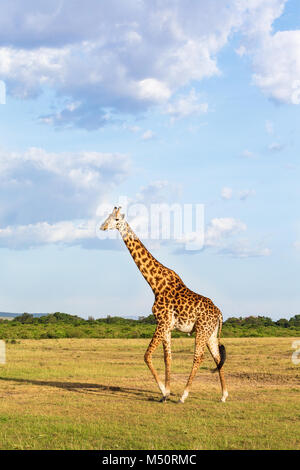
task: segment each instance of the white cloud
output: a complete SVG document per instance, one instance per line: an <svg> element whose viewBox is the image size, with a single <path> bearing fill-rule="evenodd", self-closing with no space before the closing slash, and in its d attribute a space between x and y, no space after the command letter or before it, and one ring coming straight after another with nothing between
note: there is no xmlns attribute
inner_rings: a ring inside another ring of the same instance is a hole
<svg viewBox="0 0 300 470"><path fill-rule="evenodd" d="M261 243L253 242L239 238L241 233L245 232L247 228L246 224L239 220L234 218L213 218L210 222L206 229L204 239L204 244L201 234L193 232L185 234L181 240L176 240L175 243L178 247L174 252L178 254L194 254L203 248L215 250L217 254L238 258L243 258L269 256L272 251ZM188 252L184 245L189 244L192 248Z"/></svg>
<svg viewBox="0 0 300 470"><path fill-rule="evenodd" d="M228 246L221 249L220 254L227 255L236 258L245 258L260 257L271 256L271 250L267 247L261 246L261 244L256 244L255 246L251 246L248 240L239 240L234 243Z"/></svg>
<svg viewBox="0 0 300 470"><path fill-rule="evenodd" d="M53 49L46 47L35 50L17 49L13 47L0 47L0 75L8 82L8 92L19 98L31 98L36 96L41 90L41 85L46 84L52 86L62 79L64 71L64 63L69 53L69 49Z"/></svg>
<svg viewBox="0 0 300 470"><path fill-rule="evenodd" d="M39 148L31 148L24 153L0 152L0 195L1 199L0 220L0 226L34 224L39 222L46 221L51 223L63 220L71 220L93 215L97 205L108 193L125 179L129 173L130 161L126 155L95 152L72 152L51 153Z"/></svg>
<svg viewBox="0 0 300 470"><path fill-rule="evenodd" d="M213 218L206 230L205 239L205 247L210 248L217 248L220 255L228 255L233 257L242 258L268 256L271 254L271 250L263 245L262 243L252 242L238 238L241 232L245 232L247 228L246 224L239 220L232 218Z"/></svg>
<svg viewBox="0 0 300 470"><path fill-rule="evenodd" d="M153 139L155 135L153 131L152 130L148 130L143 133L141 138L146 141L149 140Z"/></svg>
<svg viewBox="0 0 300 470"><path fill-rule="evenodd" d="M160 103L165 101L171 96L171 92L167 85L161 81L154 78L148 78L137 82L136 85L137 92L137 96L143 100L149 101L153 103Z"/></svg>
<svg viewBox="0 0 300 470"><path fill-rule="evenodd" d="M285 145L278 143L280 142L275 142L271 143L268 147L268 149L272 152L279 152L283 150L284 146Z"/></svg>
<svg viewBox="0 0 300 470"><path fill-rule="evenodd" d="M226 200L230 200L232 197L233 192L232 188L228 187L223 187L221 193L221 197Z"/></svg>
<svg viewBox="0 0 300 470"><path fill-rule="evenodd" d="M253 80L256 85L261 88L264 93L274 99L281 102L293 104L300 104L300 57L299 53L300 45L300 30L295 31L279 31L272 35L265 37L261 42L259 48L253 52L253 65L254 69Z"/></svg>
<svg viewBox="0 0 300 470"><path fill-rule="evenodd" d="M181 194L182 188L179 184L173 183L166 180L157 180L152 182L145 186L141 186L139 193L137 193L135 198L137 202L141 203L141 202L148 205L154 203L173 202L179 199Z"/></svg>
<svg viewBox="0 0 300 470"><path fill-rule="evenodd" d="M174 101L169 103L166 108L166 113L170 115L174 119L178 119L184 117L186 117L191 115L195 115L207 113L208 109L208 104L200 101L200 97L193 88L187 95L182 95Z"/></svg>
<svg viewBox="0 0 300 470"><path fill-rule="evenodd" d="M107 108L114 113L137 113L155 105L165 105L169 101L169 113L175 117L207 111L207 104L200 102L194 92L176 101L171 100L179 90L193 82L220 74L216 57L235 32L242 33L242 43L239 52L253 56L254 82L267 94L283 101L297 103L299 98L297 81L300 77L299 70L299 31L286 31L271 35L273 21L281 15L286 0L250 0L246 2L215 0L202 2L171 0L167 2L131 0L125 3L120 0L107 1L87 0L83 3L73 0L29 1L11 0L4 8L5 12L0 19L0 75L7 83L8 93L20 98L35 97L45 86L53 89L62 100L61 107L49 115L41 116L42 121L57 126L76 126L94 130L108 123ZM62 104L67 97L76 107Z"/></svg>
<svg viewBox="0 0 300 470"><path fill-rule="evenodd" d="M246 224L237 219L227 217L221 218L213 218L207 227L203 238L202 234L194 232L185 233L178 239L173 239L171 227L171 239L163 240L153 240L148 237L150 233L161 232L159 219L150 220L150 204L165 204L168 208L168 202L171 201L172 206L180 194L180 187L167 181L156 181L142 188L135 198L128 200L130 217L129 222L131 226L141 238L146 238L149 249L158 249L163 245L175 248L175 253L188 253L193 254L203 248L217 250L218 254L241 258L271 255L271 250L259 244L252 245L247 241L237 239L241 232L245 232L247 228ZM48 244L79 245L86 248L119 250L122 245L121 240L117 236L101 239L97 239L99 226L103 219L103 215L99 208L103 205L100 204L95 212L94 217L70 220L62 220L52 223L42 221L35 223L8 225L0 228L0 246L13 249L21 249ZM114 204L105 204L112 208ZM117 235L109 232L108 234Z"/></svg>
<svg viewBox="0 0 300 470"><path fill-rule="evenodd" d="M150 105L161 104L168 100L175 90L193 80L218 73L214 57L210 57L227 41L215 39L213 31L210 41L206 41L206 34L185 23L181 4L175 2L171 5L149 5L134 1L125 11L122 2L115 1L113 5L107 3L104 7L94 0L88 0L82 8L76 1L63 2L52 18L45 16L44 29L40 30L37 19L40 6L34 1L36 12L30 4L27 8L14 0L10 9L5 28L7 30L6 41L10 37L9 45L0 48L0 75L8 82L8 91L13 95L20 98L35 97L43 86L53 87L62 96L71 96L73 101L82 103L74 109L64 108L48 116L42 116L43 120L56 125L65 125L70 121L81 127L93 129L92 116L102 115L101 109L109 107L120 112L135 112L145 109ZM31 23L32 32L30 37L30 28L15 29L14 24L21 10L27 13ZM98 118L95 122L95 127L104 125L105 121ZM52 41L55 31L60 36L60 40ZM69 16L70 3L74 3L71 16ZM196 12L199 21L203 8ZM86 11L94 11L87 19ZM192 21L187 17L187 23Z"/></svg>
<svg viewBox="0 0 300 470"><path fill-rule="evenodd" d="M95 192L87 192L90 181L89 171L87 178L75 165L68 174L69 162L65 163L65 167L59 170L64 176L62 183L66 186L68 177L74 185L72 203L77 210L65 210L68 205L66 193L60 194L57 187L57 181L54 179L51 189L55 203L58 204L54 216L52 212L52 200L45 201L40 189L36 186L34 181L29 179L26 183L34 190L34 196L28 195L24 183L17 179L8 179L8 185L12 187L14 193L20 183L24 201L17 208L22 217L17 217L12 211L14 205L6 207L2 205L0 213L0 246L15 249L22 249L41 245L50 244L80 245L85 248L120 250L121 244L116 232L105 232L110 237L99 240L104 232L99 232L99 226L106 214L119 202L108 203L109 191L120 179L120 174L115 174L114 165L109 160L109 154L99 154L90 152L74 156L75 160L94 162L103 157L111 173L112 178L110 184L102 184L100 175L100 188ZM132 199L122 197L119 201L125 212L127 206L131 207L129 220L132 227L136 230L153 222L148 219L151 204L172 203L180 197L181 189L180 185L164 180L158 180L140 188L139 192ZM44 163L41 168L47 168L47 172L56 172L59 161L65 155L68 161L69 154L45 154ZM40 149L30 149L26 157L29 161L34 160L38 166L42 163ZM37 211L33 206L37 199L41 207L41 211ZM2 174L3 178L10 169L2 165ZM80 198L88 195L84 205L80 205ZM24 155L15 154L15 158L25 159ZM142 213L131 211L134 209L144 209ZM127 167L125 156L125 173L121 178L125 178ZM115 164L121 167L122 160ZM16 201L21 201L17 192ZM153 246L153 241L149 240L149 246ZM151 230L159 229L157 227L151 226ZM60 211L59 202L64 206ZM154 244L160 244L157 239ZM118 172L123 172L120 167ZM51 218L51 222L45 220ZM157 220L158 225L161 221ZM98 187L98 183L94 189Z"/></svg>
<svg viewBox="0 0 300 470"><path fill-rule="evenodd" d="M0 228L0 245L11 248L22 248L36 246L45 244L62 243L71 244L77 241L89 240L95 238L95 231L96 223L92 220L88 220L86 221L62 221L55 224L50 224L46 222L41 222L34 224L12 226L8 226L3 229Z"/></svg>
<svg viewBox="0 0 300 470"><path fill-rule="evenodd" d="M242 157L252 159L256 158L256 154L251 151L250 151L246 149L247 150L244 150L241 154Z"/></svg>
<svg viewBox="0 0 300 470"><path fill-rule="evenodd" d="M241 29L244 34L243 43L237 52L243 55L249 55L252 61L253 73L253 83L261 89L265 95L279 102L294 104L300 104L300 58L299 54L300 42L300 30L290 30L273 32L272 26L275 19L279 18L283 12L287 0L268 0L261 2L258 0L248 2L250 9L244 24ZM267 133L273 134L272 122L268 129L267 127Z"/></svg>
<svg viewBox="0 0 300 470"><path fill-rule="evenodd" d="M297 105L300 104L300 57L299 53L300 45L300 29L273 32L272 26L275 19L279 18L283 12L287 0L266 0L262 2L258 0L254 0L249 2L244 2L249 6L249 10L241 29L243 36L241 45L236 51L240 56L248 55L252 61L253 73L253 83L261 89L266 96L279 102ZM273 133L272 127L268 127L267 133Z"/></svg>
<svg viewBox="0 0 300 470"><path fill-rule="evenodd" d="M238 55L242 57L246 54L246 50L245 46L241 45L240 47L235 50L235 51Z"/></svg>
<svg viewBox="0 0 300 470"><path fill-rule="evenodd" d="M123 125L124 129L127 129L131 132L136 133L140 131L141 129L140 127L136 125L131 125L125 124Z"/></svg>
<svg viewBox="0 0 300 470"><path fill-rule="evenodd" d="M221 246L225 238L237 234L237 233L245 231L247 228L246 224L237 219L231 218L213 218L207 228L205 235L205 246L210 247L216 247Z"/></svg>
<svg viewBox="0 0 300 470"><path fill-rule="evenodd" d="M241 200L246 200L247 198L256 194L255 190L251 189L243 189L245 190L240 190L238 193L238 198ZM222 199L227 200L231 200L233 197L233 189L229 187L223 187L221 193L221 195Z"/></svg>

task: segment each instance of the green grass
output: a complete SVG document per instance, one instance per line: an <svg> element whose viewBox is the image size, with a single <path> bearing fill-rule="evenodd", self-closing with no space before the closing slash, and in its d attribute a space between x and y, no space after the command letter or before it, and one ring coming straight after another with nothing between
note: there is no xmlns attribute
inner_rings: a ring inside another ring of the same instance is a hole
<svg viewBox="0 0 300 470"><path fill-rule="evenodd" d="M227 338L223 340L228 353L225 371L229 392L228 401L224 404L220 402L220 389L217 375L209 373L213 363L208 353L194 381L192 392L184 405L177 404L192 364L193 338L175 338L173 342L172 387L171 400L164 404L158 402L160 394L142 358L149 341L145 339L66 339L24 340L7 346L7 365L0 365L0 449L172 449L299 449L300 424L300 370L291 360L293 338ZM155 363L161 376L164 372L161 346L155 355Z"/></svg>

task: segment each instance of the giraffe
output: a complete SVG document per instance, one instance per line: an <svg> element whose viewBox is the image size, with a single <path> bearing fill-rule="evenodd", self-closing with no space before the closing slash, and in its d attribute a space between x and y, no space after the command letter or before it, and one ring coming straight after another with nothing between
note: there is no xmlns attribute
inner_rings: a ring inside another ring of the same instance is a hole
<svg viewBox="0 0 300 470"><path fill-rule="evenodd" d="M223 367L226 357L225 347L220 344L220 336L222 325L222 313L213 303L210 299L196 293L187 288L179 276L172 270L164 266L154 258L138 238L125 219L125 215L120 213L122 207L115 207L112 212L103 223L99 229L104 230L118 230L134 261L153 291L155 298L152 311L156 319L156 328L154 334L145 354L144 359L152 374L162 394L161 402L165 402L169 398L170 392L171 350L171 332L175 329L188 333L195 332L195 343L193 364L190 374L179 403L184 403L189 394L194 377L200 364L203 360L206 345L217 365L213 372L218 371L221 385L222 393L221 401L225 402L228 395L224 376ZM165 382L161 382L152 362L152 355L161 342L163 346L165 367Z"/></svg>

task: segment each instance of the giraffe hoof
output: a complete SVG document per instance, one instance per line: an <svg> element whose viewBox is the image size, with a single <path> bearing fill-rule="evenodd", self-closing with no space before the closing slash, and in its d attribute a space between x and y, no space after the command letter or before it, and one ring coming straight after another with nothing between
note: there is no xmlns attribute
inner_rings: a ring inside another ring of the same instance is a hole
<svg viewBox="0 0 300 470"><path fill-rule="evenodd" d="M166 396L164 396L159 400L161 404L162 403L165 403L168 399L170 397Z"/></svg>
<svg viewBox="0 0 300 470"><path fill-rule="evenodd" d="M179 399L177 403L180 404L184 404L184 401L181 399Z"/></svg>
<svg viewBox="0 0 300 470"><path fill-rule="evenodd" d="M229 392L225 391L221 399L221 402L225 403L227 396L228 398L228 393Z"/></svg>

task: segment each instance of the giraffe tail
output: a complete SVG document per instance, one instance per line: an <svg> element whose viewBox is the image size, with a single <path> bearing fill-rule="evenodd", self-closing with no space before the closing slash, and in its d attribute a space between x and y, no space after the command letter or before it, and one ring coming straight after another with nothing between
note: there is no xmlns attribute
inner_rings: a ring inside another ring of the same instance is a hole
<svg viewBox="0 0 300 470"><path fill-rule="evenodd" d="M222 368L225 362L226 358L226 350L224 345L219 343L219 347L220 361L217 365L217 367L210 372L214 373L216 372ZM222 327L222 317L220 317L219 320L219 325L218 340L220 343L220 338Z"/></svg>

